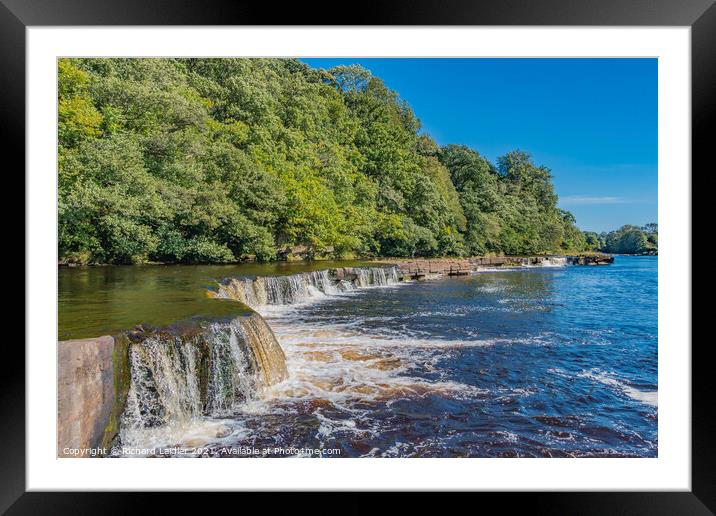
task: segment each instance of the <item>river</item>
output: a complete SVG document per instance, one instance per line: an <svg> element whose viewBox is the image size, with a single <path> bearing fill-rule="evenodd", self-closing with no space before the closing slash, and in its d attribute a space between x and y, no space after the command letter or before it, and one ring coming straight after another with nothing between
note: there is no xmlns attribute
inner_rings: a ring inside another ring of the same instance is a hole
<svg viewBox="0 0 716 516"><path fill-rule="evenodd" d="M381 279L370 286L344 291L311 289L289 298L267 296L273 303L254 306L274 332L284 354L288 378L223 411L220 417L202 417L140 432L124 431L124 443L139 448L178 446L186 456L463 457L657 457L657 257L620 256L609 266L561 266L484 270L469 276L410 282ZM317 263L243 266L104 267L60 270L60 338L97 335L144 322L160 325L173 317L215 311L220 315L247 310L237 301L205 298L205 288L220 278L272 274L287 275L346 264ZM114 455L138 455L137 449L118 449Z"/></svg>

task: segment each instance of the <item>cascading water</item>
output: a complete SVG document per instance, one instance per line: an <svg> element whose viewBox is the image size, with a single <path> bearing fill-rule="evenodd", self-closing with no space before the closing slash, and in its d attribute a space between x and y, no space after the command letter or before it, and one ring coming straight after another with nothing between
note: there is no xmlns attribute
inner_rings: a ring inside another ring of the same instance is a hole
<svg viewBox="0 0 716 516"><path fill-rule="evenodd" d="M399 282L397 267L361 267L324 270L284 276L274 276L251 278L230 278L220 285L217 293L218 297L230 298L241 302L253 308L269 305L287 305L299 303L326 295L332 295L366 287L391 285Z"/></svg>
<svg viewBox="0 0 716 516"><path fill-rule="evenodd" d="M197 349L191 343L184 344L179 337L152 336L139 344L133 344L130 348L131 381L122 423L125 428L143 428L158 427L173 421L184 420L199 415L203 409L199 394Z"/></svg>
<svg viewBox="0 0 716 516"><path fill-rule="evenodd" d="M549 257L523 257L518 259L518 264L519 262L522 266L531 267L560 267L568 264L566 256L551 256Z"/></svg>
<svg viewBox="0 0 716 516"><path fill-rule="evenodd" d="M121 418L119 441L123 446L146 445L151 442L165 447L174 443L205 442L221 437L224 428L216 418L229 417L245 408L248 403L260 398L265 388L281 382L288 377L285 355L272 330L258 313L223 322L199 323L188 331L158 330L132 342L129 349L130 383L125 409ZM333 269L282 276L231 279L221 284L216 296L237 300L251 307L295 304L315 298L367 287L395 284L399 281L396 267L366 267Z"/></svg>
<svg viewBox="0 0 716 516"><path fill-rule="evenodd" d="M237 333L243 334L243 342L247 343L251 351L252 367L260 376L262 385L268 386L276 384L286 379L288 375L286 366L284 353L270 327L257 313L243 320L241 325L237 329Z"/></svg>
<svg viewBox="0 0 716 516"><path fill-rule="evenodd" d="M165 332L157 332L142 340L131 344L129 351L131 377L126 406L121 421L120 441L124 444L142 443L147 441L147 433L158 429L165 434L172 428L183 428L205 416L220 417L231 414L241 404L258 396L263 389L287 378L285 356L272 331L257 313L247 317L240 317L228 322L213 322L204 327L182 335L175 335Z"/></svg>
<svg viewBox="0 0 716 516"><path fill-rule="evenodd" d="M363 268L355 269L357 276L356 282L358 287L383 286L396 283L399 281L397 274L397 270L395 267L387 268L374 267L370 268Z"/></svg>
<svg viewBox="0 0 716 516"><path fill-rule="evenodd" d="M550 256L552 257L547 257L543 259L540 263L541 266L546 267L559 267L567 265L567 258L564 256Z"/></svg>

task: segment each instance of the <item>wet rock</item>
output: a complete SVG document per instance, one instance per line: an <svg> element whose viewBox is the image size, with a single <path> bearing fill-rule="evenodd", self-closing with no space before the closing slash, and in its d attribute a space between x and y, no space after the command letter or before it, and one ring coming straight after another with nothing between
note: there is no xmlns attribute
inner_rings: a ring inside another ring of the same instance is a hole
<svg viewBox="0 0 716 516"><path fill-rule="evenodd" d="M70 450L86 450L102 446L105 429L110 421L115 399L113 356L115 341L110 335L94 338L58 342L58 410L57 419L58 429L57 436L58 456L84 456Z"/></svg>
<svg viewBox="0 0 716 516"><path fill-rule="evenodd" d="M568 256L566 261L570 264L575 265L607 265L613 263L614 257L609 255L601 254L595 255L588 255Z"/></svg>
<svg viewBox="0 0 716 516"><path fill-rule="evenodd" d="M353 281L358 278L357 277L357 273L356 273L354 268L352 267L346 267L343 269L344 273L344 279L346 280Z"/></svg>

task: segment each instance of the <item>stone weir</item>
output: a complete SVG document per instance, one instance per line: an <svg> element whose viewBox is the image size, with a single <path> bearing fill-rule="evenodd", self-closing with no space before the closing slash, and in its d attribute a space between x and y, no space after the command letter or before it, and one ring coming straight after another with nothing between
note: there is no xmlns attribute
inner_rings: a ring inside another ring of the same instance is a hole
<svg viewBox="0 0 716 516"><path fill-rule="evenodd" d="M370 267L347 267L327 269L310 272L303 272L292 275L227 278L219 286L215 296L236 300L252 308L258 308L271 305L290 305L309 301L315 298L351 291L362 288L385 286L398 283L401 279L398 267L394 265L379 265Z"/></svg>
<svg viewBox="0 0 716 516"><path fill-rule="evenodd" d="M607 255L603 254L596 254L592 255L567 256L567 262L572 265L606 265L610 264L614 262L614 256Z"/></svg>
<svg viewBox="0 0 716 516"><path fill-rule="evenodd" d="M132 433L165 425L179 424L204 416L220 416L230 414L236 405L257 396L265 388L287 378L285 356L271 329L258 313L224 320L185 321L165 328L153 329L138 327L114 336L58 342L58 457L105 456L113 444L132 443Z"/></svg>
<svg viewBox="0 0 716 516"><path fill-rule="evenodd" d="M355 267L333 268L287 275L227 278L219 286L215 294L216 297L236 300L254 309L260 309L267 306L298 304L328 295L332 295L364 288L396 284L402 281L466 275L488 268L499 267L553 267L571 264L578 265L606 264L613 262L613 257L603 255L585 256L484 257L473 257L461 259L394 259L382 260L390 263L366 267Z"/></svg>
<svg viewBox="0 0 716 516"><path fill-rule="evenodd" d="M604 265L612 263L614 259L612 256L597 254L599 255L569 256L520 256L474 257L455 259L396 259L389 261L397 267L397 275L401 280L412 279L426 279L434 277L467 275L485 268L502 267L515 267L526 266L530 267L541 266L545 267L567 265Z"/></svg>

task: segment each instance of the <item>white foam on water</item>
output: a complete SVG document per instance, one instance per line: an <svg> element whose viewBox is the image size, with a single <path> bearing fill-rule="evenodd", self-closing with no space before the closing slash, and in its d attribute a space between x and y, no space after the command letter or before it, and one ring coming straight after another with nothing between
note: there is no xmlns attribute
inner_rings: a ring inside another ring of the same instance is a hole
<svg viewBox="0 0 716 516"><path fill-rule="evenodd" d="M494 432L495 434L500 436L504 438L506 441L510 442L515 443L519 441L519 436L512 432L499 430Z"/></svg>
<svg viewBox="0 0 716 516"><path fill-rule="evenodd" d="M567 265L567 257L551 257L543 261L541 265L544 267L562 267Z"/></svg>
<svg viewBox="0 0 716 516"><path fill-rule="evenodd" d="M329 418L323 415L319 409L313 415L319 420L320 424L317 435L321 437L329 437L338 431L349 432L355 432L357 426L355 421L351 419L344 419L338 420Z"/></svg>
<svg viewBox="0 0 716 516"><path fill-rule="evenodd" d="M658 407L658 391L642 391L617 378L614 374L597 369L593 369L588 371L584 371L578 374L578 376L591 379L608 386L616 390L621 392L630 398L650 406Z"/></svg>
<svg viewBox="0 0 716 516"><path fill-rule="evenodd" d="M427 339L393 338L376 335L366 335L339 325L319 325L306 323L295 319L267 319L285 352L289 379L267 391L269 403L303 400L323 400L348 413L355 411L354 418L359 419L365 415L363 410L353 409L357 404L376 403L434 394L455 397L471 397L484 395L487 391L465 384L446 379L415 376L415 371L428 372L434 371L435 354L444 355L446 349L468 346L492 345L492 341L444 341ZM364 427L359 430L342 418L339 423L330 424L322 413L320 434L323 438L330 429L344 431L365 431Z"/></svg>
<svg viewBox="0 0 716 516"><path fill-rule="evenodd" d="M276 307L295 305L306 305L322 299L343 295L361 289L394 286L400 283L396 266L377 266L373 267L360 267L303 272L284 276L261 276L254 278L230 278L220 284L217 293L218 297L234 299L243 303L262 314L274 313L281 310ZM338 271L345 275L339 280Z"/></svg>
<svg viewBox="0 0 716 516"><path fill-rule="evenodd" d="M386 457L400 457L404 456L404 452L408 450L410 446L408 444L400 442L396 442L395 445L391 446L386 450L379 456Z"/></svg>
<svg viewBox="0 0 716 516"><path fill-rule="evenodd" d="M476 273L485 272L494 272L517 271L527 268L547 268L564 267L568 265L566 257L549 257L544 259L539 263L525 263L501 266L477 266L475 270Z"/></svg>
<svg viewBox="0 0 716 516"><path fill-rule="evenodd" d="M144 457L168 454L175 456L194 456L200 453L200 449L210 443L232 442L249 434L236 420L226 420L199 417L192 419L152 428L133 429L131 437L125 436L120 448L114 454L126 457Z"/></svg>
<svg viewBox="0 0 716 516"><path fill-rule="evenodd" d="M505 339L448 339L405 337L395 337L376 335L369 335L354 333L346 330L334 333L328 336L326 329L304 330L298 330L294 328L289 328L278 330L274 327L274 331L283 347L290 346L312 345L329 347L351 346L357 349L381 348L400 353L400 350L409 350L417 348L434 349L475 347L484 347L513 342Z"/></svg>
<svg viewBox="0 0 716 516"><path fill-rule="evenodd" d="M505 286L501 284L497 283L492 283L494 284L482 285L478 286L477 291L484 293L496 293L505 291Z"/></svg>

